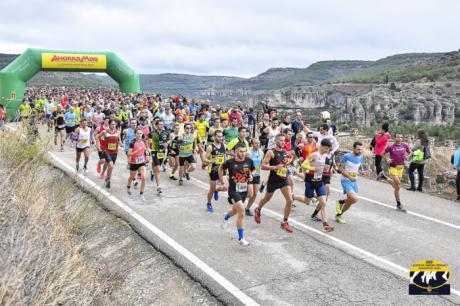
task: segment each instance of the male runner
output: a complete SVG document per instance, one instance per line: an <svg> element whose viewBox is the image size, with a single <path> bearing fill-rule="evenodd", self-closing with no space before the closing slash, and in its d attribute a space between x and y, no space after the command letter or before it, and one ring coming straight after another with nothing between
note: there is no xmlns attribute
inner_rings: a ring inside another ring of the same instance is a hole
<svg viewBox="0 0 460 306"><path fill-rule="evenodd" d="M220 180L224 181L225 187L223 188L228 189L228 202L233 205L229 212L224 217L223 229L228 223L230 218L236 214L237 214L237 220L236 224L238 235L238 239L240 246L245 247L249 246L249 242L244 237L244 233L245 211L244 202L248 194L248 184L252 179L252 173L255 169L251 159L245 156L245 146L242 144L237 144L235 148L235 157L227 160L224 164L220 166L218 171ZM228 174L229 184L224 177L224 170L228 170Z"/></svg>
<svg viewBox="0 0 460 306"><path fill-rule="evenodd" d="M253 180L249 183L249 187L251 196L248 199L248 203L245 212L246 216L253 216L253 215L250 209L254 202L257 196L260 182L261 178L260 173L261 175L261 167L264 156L263 150L260 147L260 140L257 138L252 138L252 145L249 151L249 156L253 162L255 169L253 173Z"/></svg>
<svg viewBox="0 0 460 306"><path fill-rule="evenodd" d="M268 150L262 162L262 170L270 170L270 172L267 184L267 190L264 196L260 201L258 206L255 210L255 222L260 225L261 221L261 211L263 207L272 197L274 192L278 189L280 189L286 201L285 205L283 222L281 224L281 228L291 234L293 230L288 224L288 220L292 204L292 191L287 178L287 165L289 164L290 160L284 148L285 136L282 134L278 134L275 138L275 148L272 150Z"/></svg>
<svg viewBox="0 0 460 306"><path fill-rule="evenodd" d="M101 179L105 178L105 170L103 173L102 170L102 166L104 166L103 168L106 169L104 152L106 145L104 139L104 137L100 136L101 133L109 128L109 118L105 118L103 124L98 125L100 126L95 129L96 146L98 153L99 160L97 164L97 173L101 175L100 176Z"/></svg>
<svg viewBox="0 0 460 306"><path fill-rule="evenodd" d="M84 154L84 165L83 167L85 176L88 173L87 166L89 160L90 150L90 144L95 142L93 137L92 130L87 126L87 122L85 120L81 120L80 127L76 129L73 133L75 137L77 142L76 147L76 171L79 172L79 165L82 151Z"/></svg>
<svg viewBox="0 0 460 306"><path fill-rule="evenodd" d="M166 156L166 148L169 136L169 132L164 129L164 123L161 119L155 122L155 130L152 131L150 135L151 143L152 163L151 176L150 178L152 182L154 177L155 178L157 189L157 193L160 194L163 192L160 186L160 169Z"/></svg>
<svg viewBox="0 0 460 306"><path fill-rule="evenodd" d="M186 180L190 180L190 173L196 169L196 162L193 155L194 149L194 135L192 131L192 126L189 122L184 125L184 130L185 130L184 134L179 136L179 166L180 164L179 173L179 185L183 185L183 178L185 174Z"/></svg>
<svg viewBox="0 0 460 306"><path fill-rule="evenodd" d="M204 161L208 166L208 172L210 188L207 194L207 208L208 212L214 212L213 207L211 202L214 195L214 201L218 201L218 192L224 190L221 188L217 188L217 180L219 180L219 175L218 170L221 165L225 162L226 158L226 151L225 146L223 143L223 134L221 130L216 130L214 136L214 141L207 149L204 157Z"/></svg>
<svg viewBox="0 0 460 306"><path fill-rule="evenodd" d="M105 161L104 166L102 172L103 174L107 169L107 174L105 180L105 187L110 190L111 184L111 178L113 170L114 165L116 162L118 151L118 147L121 142L120 132L117 128L117 124L115 120L110 120L108 129L104 129L103 131L99 133L97 137L98 139L103 138L104 140L103 152Z"/></svg>

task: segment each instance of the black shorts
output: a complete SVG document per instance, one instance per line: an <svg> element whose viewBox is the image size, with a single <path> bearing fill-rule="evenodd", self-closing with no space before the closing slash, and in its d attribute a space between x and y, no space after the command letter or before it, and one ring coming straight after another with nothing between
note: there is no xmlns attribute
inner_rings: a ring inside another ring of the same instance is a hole
<svg viewBox="0 0 460 306"><path fill-rule="evenodd" d="M159 157L158 159L158 153L160 152L155 152L157 151L153 152L152 153L152 160L153 166L161 166L163 164L164 158L164 157L160 159ZM167 155L164 152L163 151L163 156Z"/></svg>
<svg viewBox="0 0 460 306"><path fill-rule="evenodd" d="M65 125L64 127L61 127L55 126L55 131L57 132L61 131L65 129Z"/></svg>
<svg viewBox="0 0 460 306"><path fill-rule="evenodd" d="M172 149L168 149L168 151L167 156L170 157L174 157L178 156L178 151Z"/></svg>
<svg viewBox="0 0 460 306"><path fill-rule="evenodd" d="M284 187L289 186L289 183L287 179L285 180L284 180L273 182L268 181L267 186L267 191L268 193L272 193L276 191L278 189L280 189Z"/></svg>
<svg viewBox="0 0 460 306"><path fill-rule="evenodd" d="M238 192L233 192L229 191L228 194L228 202L233 205L234 204L240 201L244 204L245 201L247 197L247 192L242 193Z"/></svg>
<svg viewBox="0 0 460 306"><path fill-rule="evenodd" d="M219 180L219 174L217 170L213 170L210 172L208 172L208 174L210 181L215 181Z"/></svg>
<svg viewBox="0 0 460 306"><path fill-rule="evenodd" d="M117 154L110 154L107 152L103 152L105 161L108 162L113 162L114 165L115 163L117 158Z"/></svg>
<svg viewBox="0 0 460 306"><path fill-rule="evenodd" d="M85 151L86 149L90 149L90 148L88 145L87 147L81 148L76 147L76 152L80 153Z"/></svg>
<svg viewBox="0 0 460 306"><path fill-rule="evenodd" d="M140 170L138 169L142 167L145 166L145 163L140 163L142 164L129 164L129 170L131 171L135 171Z"/></svg>
<svg viewBox="0 0 460 306"><path fill-rule="evenodd" d="M255 185L260 184L260 176L253 176L253 180L250 182L248 183L251 184Z"/></svg>
<svg viewBox="0 0 460 306"><path fill-rule="evenodd" d="M105 159L104 152L105 151L98 151L98 156L100 160L101 160Z"/></svg>
<svg viewBox="0 0 460 306"><path fill-rule="evenodd" d="M331 180L331 176L327 176L323 175L322 177L322 181L324 185L330 184Z"/></svg>
<svg viewBox="0 0 460 306"><path fill-rule="evenodd" d="M67 126L64 128L66 129L66 133L72 133L76 130L76 126L71 127Z"/></svg>
<svg viewBox="0 0 460 306"><path fill-rule="evenodd" d="M187 161L189 164L196 163L195 159L194 159L193 155L191 155L187 157L179 157L179 162L180 166L184 166L185 165L185 161Z"/></svg>

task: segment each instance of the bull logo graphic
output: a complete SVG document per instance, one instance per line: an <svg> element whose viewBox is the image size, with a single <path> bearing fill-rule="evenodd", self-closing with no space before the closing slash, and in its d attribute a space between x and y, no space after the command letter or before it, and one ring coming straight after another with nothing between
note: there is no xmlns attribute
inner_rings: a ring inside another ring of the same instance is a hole
<svg viewBox="0 0 460 306"><path fill-rule="evenodd" d="M419 262L411 267L409 275L410 277L409 294L419 295L426 294L446 295L450 294L450 285L448 284L450 277L450 271L448 267L440 261L432 260L425 260Z"/></svg>

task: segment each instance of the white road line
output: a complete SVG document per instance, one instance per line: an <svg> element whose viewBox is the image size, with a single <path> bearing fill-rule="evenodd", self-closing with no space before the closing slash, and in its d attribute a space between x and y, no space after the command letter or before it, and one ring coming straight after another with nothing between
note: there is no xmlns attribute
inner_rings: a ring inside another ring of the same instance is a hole
<svg viewBox="0 0 460 306"><path fill-rule="evenodd" d="M116 197L99 186L87 177L86 177L81 174L76 174L79 178L83 180L118 206L136 220L178 252L205 273L221 285L225 289L234 296L242 303L245 305L260 305L243 292L220 274L188 250L140 215ZM73 173L76 171L64 161L53 153L52 152L48 152L52 158Z"/></svg>
<svg viewBox="0 0 460 306"><path fill-rule="evenodd" d="M431 217L408 210L407 214L415 216L424 219L440 224L459 230L460 230L460 226L458 225L447 222ZM395 207L396 206L394 206L377 201L366 197L360 196L357 197L361 199L378 205L393 209L394 211ZM332 187L330 189L337 192L343 195L343 191Z"/></svg>
<svg viewBox="0 0 460 306"><path fill-rule="evenodd" d="M387 267L385 269L397 275L402 276L407 279L409 279L409 270L406 268L381 257L347 242L331 235L297 221L295 219L289 218L289 223L294 226L300 228L310 231L318 235L326 238L331 240L345 248L349 249L353 251L361 254L365 256L365 258L371 259L375 262L381 263L381 266L374 262L374 265L384 269L383 265ZM263 208L262 213L265 215L267 215L279 220L283 220L283 215L276 212L267 208ZM195 178L191 178L195 185L204 189L208 190L209 186L203 182ZM451 293L460 296L460 291L451 288Z"/></svg>

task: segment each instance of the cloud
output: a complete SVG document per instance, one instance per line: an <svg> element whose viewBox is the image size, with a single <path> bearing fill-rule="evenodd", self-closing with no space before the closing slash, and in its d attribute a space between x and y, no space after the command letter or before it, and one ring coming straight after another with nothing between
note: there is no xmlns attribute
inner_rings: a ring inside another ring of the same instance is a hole
<svg viewBox="0 0 460 306"><path fill-rule="evenodd" d="M305 67L318 60L348 59L372 60L398 53L448 51L458 49L457 36L460 30L457 14L460 9L460 3L456 1L358 1L332 0L326 1L274 0L230 1L148 1L134 0L129 2L118 0L89 1L29 0L21 1L3 0L0 4L2 15L0 22L0 53L15 53L24 51L27 46L47 49L113 51L117 53L140 73L178 72L204 74L222 74L244 76L255 75L271 67Z"/></svg>

